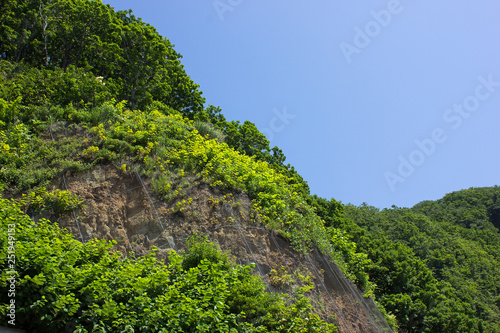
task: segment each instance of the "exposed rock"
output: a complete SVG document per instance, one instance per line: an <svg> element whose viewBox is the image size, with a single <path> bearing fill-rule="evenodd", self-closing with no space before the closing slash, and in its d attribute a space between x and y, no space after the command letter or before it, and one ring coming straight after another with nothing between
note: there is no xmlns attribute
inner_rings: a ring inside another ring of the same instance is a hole
<svg viewBox="0 0 500 333"><path fill-rule="evenodd" d="M335 322L342 332L391 332L371 299L363 298L355 286L345 278L337 266L316 250L307 255L300 254L294 250L286 239L262 227L251 220L252 203L246 194L239 192L222 192L199 180L191 179L191 185L184 190L184 196L172 201L160 200L153 192L149 180L136 173L125 173L110 164L82 173L64 175L54 187L68 190L85 200L85 211L58 218L60 226L68 229L76 238L85 242L95 238L117 241L116 249L125 255L131 251L139 255L146 253L153 246L157 247L159 259L167 259L169 250L182 251L186 245L186 240L195 233L203 234L225 251L230 251L232 257L239 264L255 264L255 272L260 275L268 285L267 291L293 293L293 286L301 283L298 272L311 276L315 287L308 295L317 312L323 319ZM269 275L273 270L287 278L289 282L280 285Z"/></svg>

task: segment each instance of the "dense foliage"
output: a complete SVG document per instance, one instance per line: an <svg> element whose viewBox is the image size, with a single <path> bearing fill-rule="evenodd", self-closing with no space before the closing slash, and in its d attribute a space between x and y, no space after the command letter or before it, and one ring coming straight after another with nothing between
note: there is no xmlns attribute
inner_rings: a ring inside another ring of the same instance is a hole
<svg viewBox="0 0 500 333"><path fill-rule="evenodd" d="M15 1L2 1L0 9L0 59L17 63L21 62L38 68L59 69L66 70L72 66L82 68L101 78L110 92L120 100L126 100L132 108L142 108L154 101L159 101L185 113L200 111L204 102L198 87L186 74L179 60L181 56L173 50L171 43L157 32L155 28L132 15L131 11L116 11L97 0L81 0L67 1L49 0L43 1L33 0Z"/></svg>
<svg viewBox="0 0 500 333"><path fill-rule="evenodd" d="M360 247L361 252L367 253L374 263L368 272L377 285L376 294L386 309L396 314L403 310L408 321L398 320L404 330L419 332L500 332L500 304L498 294L500 290L500 237L498 231L494 225L500 189L496 186L491 188L474 188L449 194L440 200L421 202L411 209L394 207L380 211L376 208L365 205L359 207L345 206L345 217L355 222L344 222L344 228L348 229L352 238Z"/></svg>

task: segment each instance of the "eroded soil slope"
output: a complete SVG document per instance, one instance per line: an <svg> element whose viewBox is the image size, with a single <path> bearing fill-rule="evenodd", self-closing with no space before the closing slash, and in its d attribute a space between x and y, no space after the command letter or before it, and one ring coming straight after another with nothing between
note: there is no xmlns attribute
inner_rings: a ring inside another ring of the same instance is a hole
<svg viewBox="0 0 500 333"><path fill-rule="evenodd" d="M293 293L293 289L311 278L315 287L309 294L316 311L324 319L335 322L342 332L384 332L390 330L371 300L362 298L354 285L344 278L338 267L316 250L306 255L295 252L287 240L256 223L252 213L252 204L247 195L241 192L222 192L198 179L188 178L182 196L169 200L161 200L153 192L150 180L132 171L125 172L111 164L80 173L66 173L55 182L54 188L69 190L84 200L85 210L60 217L57 221L61 227L67 228L76 238L85 242L93 238L117 241L116 249L125 255L131 251L138 255L145 253L153 246L159 248L158 255L161 259L166 259L170 250L182 251L186 245L186 240L195 233L202 234L219 245L222 250L229 251L236 262L242 264L255 264L255 272L265 280L269 291Z"/></svg>

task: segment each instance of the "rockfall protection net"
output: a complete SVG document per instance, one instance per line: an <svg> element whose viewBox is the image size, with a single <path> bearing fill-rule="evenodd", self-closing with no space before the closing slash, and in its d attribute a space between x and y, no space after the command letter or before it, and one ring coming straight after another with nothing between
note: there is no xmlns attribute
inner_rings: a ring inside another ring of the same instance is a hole
<svg viewBox="0 0 500 333"><path fill-rule="evenodd" d="M221 223L198 229L207 239L216 243L224 251L230 251L239 264L255 264L255 272L261 276L266 285L266 291L289 292L286 287L276 285L276 281L271 278L271 274L284 274L289 284L298 283L295 272L303 272L312 277L315 287L310 298L323 317L335 316L334 322L341 332L393 332L372 300L364 297L354 284L347 280L337 265L315 248L306 255L297 253L284 238L256 224L243 223L238 215L234 211L234 207L224 202L220 208L226 216L231 217L231 223ZM157 206L161 206L161 201L151 194L152 190L137 171L127 174L128 180L117 189L116 175L100 166L92 172L87 173L88 187L101 194L100 199L105 201L107 217L93 217L108 222L114 220L115 229L108 231L106 235L116 240L127 253L134 252L134 255L143 255L147 250L147 246L140 247L136 246L150 243L161 249L181 250L185 247L186 241L195 231L176 229L176 221L168 220L165 215L159 212ZM103 237L99 230L108 226L86 224L72 211L72 221L67 221L70 231L84 243L91 239ZM134 229L134 211L129 212L127 206L128 198L134 196L145 199L139 202L142 209L140 218L150 220L147 229ZM74 192L73 185L75 177L70 180L63 173L60 183L62 189ZM50 135L55 139L49 125ZM119 204L118 200L127 201Z"/></svg>

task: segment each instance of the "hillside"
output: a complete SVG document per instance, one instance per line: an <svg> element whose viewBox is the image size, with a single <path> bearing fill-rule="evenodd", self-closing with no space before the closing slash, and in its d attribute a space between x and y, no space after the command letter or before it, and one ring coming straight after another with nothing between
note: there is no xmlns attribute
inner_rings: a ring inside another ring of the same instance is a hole
<svg viewBox="0 0 500 333"><path fill-rule="evenodd" d="M423 202L413 207L381 210L365 205L357 207L311 195L306 181L299 175L278 147L271 148L265 136L250 122L227 121L219 107L206 106L199 86L189 78L170 42L129 11L119 13L97 1L7 1L1 5L0 74L0 203L2 287L0 299L1 326L13 326L36 332L221 332L500 332L499 287L499 188L470 189L450 194L440 200Z"/></svg>

